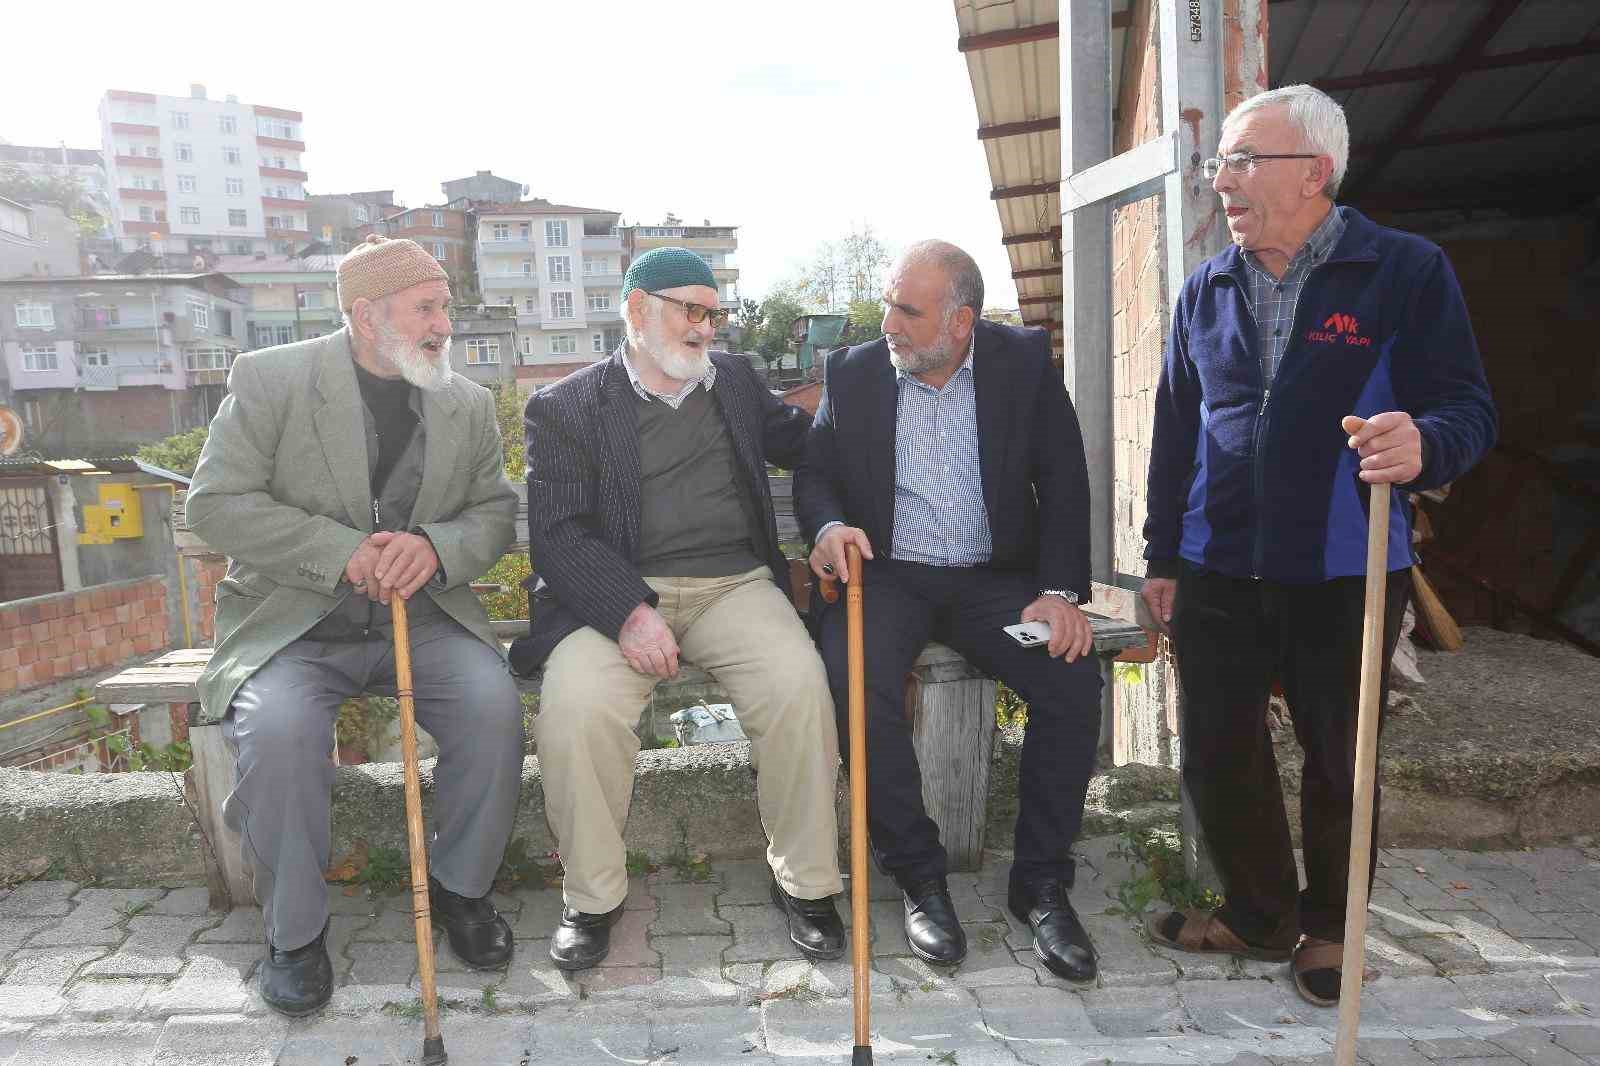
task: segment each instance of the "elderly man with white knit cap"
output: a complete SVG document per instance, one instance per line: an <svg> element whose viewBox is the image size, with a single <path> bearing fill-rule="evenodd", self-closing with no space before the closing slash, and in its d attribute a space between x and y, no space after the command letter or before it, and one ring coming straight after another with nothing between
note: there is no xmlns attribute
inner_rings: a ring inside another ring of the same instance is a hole
<svg viewBox="0 0 1600 1066"><path fill-rule="evenodd" d="M512 932L487 897L511 830L521 779L523 736L519 694L483 609L468 586L498 560L514 538L515 491L506 478L492 395L450 370L449 284L439 264L413 241L371 237L343 258L336 277L346 326L332 335L249 353L236 360L187 497L187 516L193 531L230 560L216 594L215 652L200 681L204 716L220 721L237 762L238 784L223 808L253 874L268 944L258 983L265 1003L286 1015L311 1014L331 998L332 970L325 944L329 908L322 872L329 862L333 730L340 703L361 693L395 694L395 658L389 604L396 595L407 601L417 719L439 745L429 858L432 912L452 951L471 968L497 969L512 957Z"/></svg>

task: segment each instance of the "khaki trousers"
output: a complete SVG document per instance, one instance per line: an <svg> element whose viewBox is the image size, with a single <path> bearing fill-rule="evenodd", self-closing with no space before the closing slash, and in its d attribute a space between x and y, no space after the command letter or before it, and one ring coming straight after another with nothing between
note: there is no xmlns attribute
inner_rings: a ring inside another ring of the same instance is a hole
<svg viewBox="0 0 1600 1066"><path fill-rule="evenodd" d="M834 806L838 763L837 727L825 670L806 629L764 566L746 573L724 578L645 578L660 597L658 608L679 643L680 656L709 671L732 698L742 728L751 739L760 817L769 842L767 860L780 887L796 898L817 899L843 891L837 859L838 833ZM615 641L586 626L561 640L545 664L539 713L534 724L547 815L557 839L565 872L565 905L587 913L607 913L622 903L628 889L623 831L632 798L634 757L640 746L634 730L658 679L632 670Z"/></svg>

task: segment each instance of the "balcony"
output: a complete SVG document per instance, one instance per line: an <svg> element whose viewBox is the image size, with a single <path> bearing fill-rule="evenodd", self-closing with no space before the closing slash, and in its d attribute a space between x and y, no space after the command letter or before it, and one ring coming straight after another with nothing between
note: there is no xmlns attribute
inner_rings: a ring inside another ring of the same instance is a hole
<svg viewBox="0 0 1600 1066"><path fill-rule="evenodd" d="M88 309L80 309L78 313L77 336L81 339L112 339L117 338L136 339L142 336L146 341L152 338L156 323L147 312L143 314L120 312L114 321L107 321L104 313Z"/></svg>
<svg viewBox="0 0 1600 1066"><path fill-rule="evenodd" d="M582 239L581 249L586 252L606 252L611 251L618 252L622 251L622 241L620 235L615 234L607 235L593 235L585 234Z"/></svg>
<svg viewBox="0 0 1600 1066"><path fill-rule="evenodd" d="M624 276L621 272L605 273L589 273L585 272L582 277L583 284L587 287L620 287L623 281Z"/></svg>
<svg viewBox="0 0 1600 1066"><path fill-rule="evenodd" d="M531 253L539 251L539 245L531 238L496 240L492 239L479 239L478 246L479 254L508 254Z"/></svg>
<svg viewBox="0 0 1600 1066"><path fill-rule="evenodd" d="M123 234L130 237L166 237L170 235L169 223L165 221L155 222L148 222L136 220L122 220Z"/></svg>
<svg viewBox="0 0 1600 1066"><path fill-rule="evenodd" d="M256 139L258 146L283 149L298 152L305 152L305 145L303 141L276 138L258 135Z"/></svg>
<svg viewBox="0 0 1600 1066"><path fill-rule="evenodd" d="M619 309L612 308L597 310L591 309L586 312L586 320L588 325L620 323L621 319Z"/></svg>
<svg viewBox="0 0 1600 1066"><path fill-rule="evenodd" d="M91 391L111 391L117 389L119 384L118 375L119 368L112 366L82 366L79 372L79 383L84 390Z"/></svg>
<svg viewBox="0 0 1600 1066"><path fill-rule="evenodd" d="M292 240L309 239L312 233L307 229L295 229L276 227L268 227L265 232L268 239L288 239Z"/></svg>
<svg viewBox="0 0 1600 1066"><path fill-rule="evenodd" d="M282 198L264 196L260 199L263 207L279 210L307 210L307 204L304 199Z"/></svg>
<svg viewBox="0 0 1600 1066"><path fill-rule="evenodd" d="M163 160L158 157L136 156L118 155L114 157L116 165L126 167L135 167L159 169L163 168Z"/></svg>
<svg viewBox="0 0 1600 1066"><path fill-rule="evenodd" d="M258 168L260 176L281 179L303 181L307 180L308 174L302 170L261 166Z"/></svg>
<svg viewBox="0 0 1600 1066"><path fill-rule="evenodd" d="M146 136L159 138L161 133L160 126L120 122L111 122L110 127L112 132L130 135Z"/></svg>
<svg viewBox="0 0 1600 1066"><path fill-rule="evenodd" d="M537 290L541 284L538 274L520 272L480 273L480 283L486 289L491 287L499 289Z"/></svg>
<svg viewBox="0 0 1600 1066"><path fill-rule="evenodd" d="M156 189L126 188L118 188L118 196L124 199L160 202L165 203L167 196L166 190Z"/></svg>

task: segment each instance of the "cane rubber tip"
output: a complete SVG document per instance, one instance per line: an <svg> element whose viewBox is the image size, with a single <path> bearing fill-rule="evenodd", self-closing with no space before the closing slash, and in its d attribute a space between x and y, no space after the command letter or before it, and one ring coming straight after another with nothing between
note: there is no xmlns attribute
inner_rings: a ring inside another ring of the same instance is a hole
<svg viewBox="0 0 1600 1066"><path fill-rule="evenodd" d="M448 1056L445 1050L442 1036L425 1038L423 1045L422 1058L422 1066L445 1066L448 1062Z"/></svg>
<svg viewBox="0 0 1600 1066"><path fill-rule="evenodd" d="M852 1062L852 1066L870 1066L873 1062L873 1055L871 1045L862 1046L858 1045L853 1047Z"/></svg>

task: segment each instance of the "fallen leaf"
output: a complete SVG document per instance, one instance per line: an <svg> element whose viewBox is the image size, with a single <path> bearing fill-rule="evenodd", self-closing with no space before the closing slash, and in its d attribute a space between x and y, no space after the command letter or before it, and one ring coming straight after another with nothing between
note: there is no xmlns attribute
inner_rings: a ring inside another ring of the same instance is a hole
<svg viewBox="0 0 1600 1066"><path fill-rule="evenodd" d="M1420 866L1414 866L1414 870L1416 873L1425 875L1427 872L1425 868L1419 865Z"/></svg>
<svg viewBox="0 0 1600 1066"><path fill-rule="evenodd" d="M341 893L347 897L353 897L359 894L361 890L360 886L355 884L345 885Z"/></svg>
<svg viewBox="0 0 1600 1066"><path fill-rule="evenodd" d="M1471 884L1459 881L1453 881L1449 884L1451 888L1457 890L1471 890Z"/></svg>

